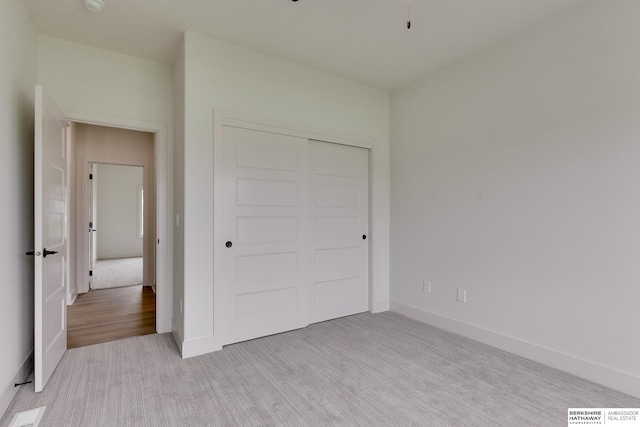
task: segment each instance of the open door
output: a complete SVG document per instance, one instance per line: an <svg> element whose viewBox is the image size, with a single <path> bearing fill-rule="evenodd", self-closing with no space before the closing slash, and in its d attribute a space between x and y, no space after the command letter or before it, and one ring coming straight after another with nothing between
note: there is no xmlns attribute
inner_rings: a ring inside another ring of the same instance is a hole
<svg viewBox="0 0 640 427"><path fill-rule="evenodd" d="M97 168L94 168L94 163L90 163L89 166L90 175L89 196L89 219L90 217L89 226L89 276L90 290L93 289L93 284L95 267L97 260L97 238L96 234L97 230L97 182Z"/></svg>
<svg viewBox="0 0 640 427"><path fill-rule="evenodd" d="M33 254L35 259L35 301L34 350L35 392L41 392L67 349L66 323L66 289L67 273L66 269L67 221L67 161L66 136L67 122L58 108L44 95L41 87L36 85L35 94L34 200L34 229L35 245Z"/></svg>

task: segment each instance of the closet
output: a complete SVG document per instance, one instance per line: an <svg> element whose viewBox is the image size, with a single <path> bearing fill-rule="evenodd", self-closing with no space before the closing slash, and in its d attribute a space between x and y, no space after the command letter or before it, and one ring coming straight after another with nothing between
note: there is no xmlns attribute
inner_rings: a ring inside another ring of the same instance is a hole
<svg viewBox="0 0 640 427"><path fill-rule="evenodd" d="M222 167L221 224L224 247L213 265L219 271L216 296L222 300L216 305L221 323L216 341L223 345L304 327L308 324L368 311L369 293L368 178L369 150L358 147L312 140L297 135L225 125L222 129L221 163Z"/></svg>

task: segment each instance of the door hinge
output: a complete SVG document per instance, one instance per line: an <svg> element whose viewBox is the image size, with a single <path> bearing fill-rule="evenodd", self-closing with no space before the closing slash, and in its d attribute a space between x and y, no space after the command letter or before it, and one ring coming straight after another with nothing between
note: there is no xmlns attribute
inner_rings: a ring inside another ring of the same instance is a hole
<svg viewBox="0 0 640 427"><path fill-rule="evenodd" d="M89 179L92 180L93 179L93 175L91 172L89 175Z"/></svg>
<svg viewBox="0 0 640 427"><path fill-rule="evenodd" d="M89 276L92 277L93 276L93 272L91 269L89 272Z"/></svg>

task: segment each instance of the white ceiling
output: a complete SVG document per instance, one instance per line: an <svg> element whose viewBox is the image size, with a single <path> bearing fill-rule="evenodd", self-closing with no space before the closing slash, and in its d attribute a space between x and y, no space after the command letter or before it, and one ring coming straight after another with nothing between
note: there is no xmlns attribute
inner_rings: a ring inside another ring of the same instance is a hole
<svg viewBox="0 0 640 427"><path fill-rule="evenodd" d="M108 6L102 13L92 13L85 9L82 0L24 0L39 32L68 40L166 63L172 63L181 33L187 29L294 62L386 89L399 87L476 50L515 33L584 0L301 0L294 2L287 0L104 0ZM410 1L412 29L406 30L407 6Z"/></svg>

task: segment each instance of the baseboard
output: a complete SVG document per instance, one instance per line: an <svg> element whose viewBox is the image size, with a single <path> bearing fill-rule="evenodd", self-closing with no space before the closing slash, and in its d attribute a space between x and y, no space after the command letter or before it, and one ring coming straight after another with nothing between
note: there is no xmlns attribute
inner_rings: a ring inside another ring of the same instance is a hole
<svg viewBox="0 0 640 427"><path fill-rule="evenodd" d="M525 358L569 373L635 397L640 398L640 376L613 368L575 356L477 326L392 300L389 307L392 311L422 322L469 338Z"/></svg>
<svg viewBox="0 0 640 427"><path fill-rule="evenodd" d="M69 306L73 305L75 301L78 296L78 292L76 290L73 294L67 293L67 306Z"/></svg>
<svg viewBox="0 0 640 427"><path fill-rule="evenodd" d="M20 383L25 381L31 373L33 369L33 351L26 359L15 375L12 379L9 384L6 384L0 396L0 418L2 418L20 387L15 387L15 383Z"/></svg>
<svg viewBox="0 0 640 427"><path fill-rule="evenodd" d="M172 335L178 349L183 359L194 357L216 351L221 350L221 347L216 347L214 337L208 337L201 339L189 341L184 341L174 323L172 321Z"/></svg>
<svg viewBox="0 0 640 427"><path fill-rule="evenodd" d="M222 349L220 348L216 348L215 341L214 337L207 337L205 338L190 341L182 342L181 349L181 354L183 359L185 359L209 353Z"/></svg>

